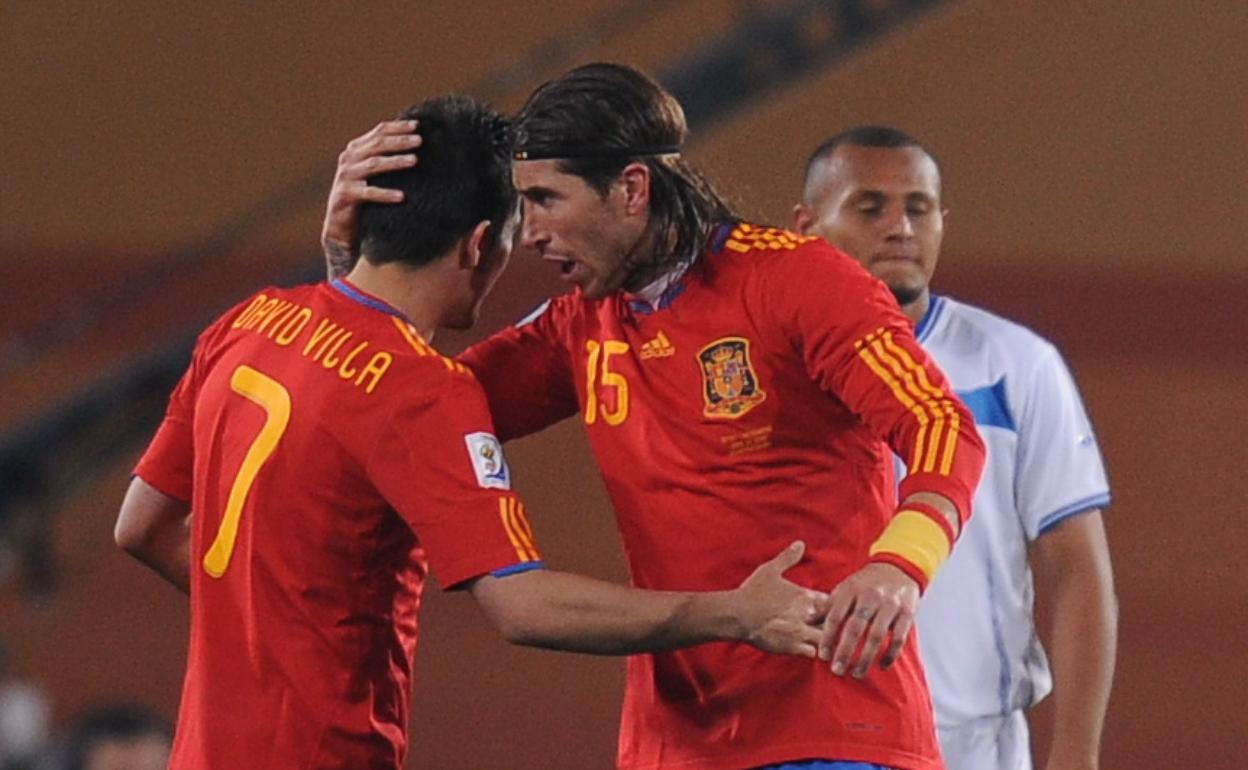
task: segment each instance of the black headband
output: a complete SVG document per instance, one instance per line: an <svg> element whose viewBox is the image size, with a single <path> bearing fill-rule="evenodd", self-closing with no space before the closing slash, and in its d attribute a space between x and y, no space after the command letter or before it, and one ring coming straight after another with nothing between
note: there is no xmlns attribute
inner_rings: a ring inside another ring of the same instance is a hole
<svg viewBox="0 0 1248 770"><path fill-rule="evenodd" d="M628 148L590 147L574 148L564 148L556 147L545 149L516 149L513 153L513 160L573 159L571 158L608 158L676 154L680 151L680 145L659 145Z"/></svg>

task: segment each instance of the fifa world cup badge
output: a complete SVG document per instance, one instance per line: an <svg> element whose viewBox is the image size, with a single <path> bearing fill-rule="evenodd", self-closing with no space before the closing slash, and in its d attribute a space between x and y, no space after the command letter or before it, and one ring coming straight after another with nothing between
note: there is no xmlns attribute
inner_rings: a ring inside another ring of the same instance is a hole
<svg viewBox="0 0 1248 770"><path fill-rule="evenodd" d="M748 339L741 337L726 337L715 340L701 349L697 355L703 373L704 417L721 419L738 419L766 399L766 394L759 385L758 378L750 360Z"/></svg>

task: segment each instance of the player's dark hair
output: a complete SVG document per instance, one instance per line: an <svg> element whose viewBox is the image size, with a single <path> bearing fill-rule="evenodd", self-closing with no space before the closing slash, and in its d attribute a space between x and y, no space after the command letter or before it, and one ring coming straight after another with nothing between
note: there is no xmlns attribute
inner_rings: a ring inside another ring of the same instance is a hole
<svg viewBox="0 0 1248 770"><path fill-rule="evenodd" d="M812 152L806 163L804 182L808 190L814 171L820 162L830 157L840 146L847 146L896 149L913 147L920 150L930 158L936 166L939 175L941 165L933 152L913 136L893 127L876 125L863 125L847 129L827 139Z"/></svg>
<svg viewBox="0 0 1248 770"><path fill-rule="evenodd" d="M493 252L494 240L516 207L516 197L510 174L511 122L488 106L467 96L453 95L430 99L405 111L400 118L417 120L422 141L416 166L370 177L369 184L403 191L404 199L400 204L364 203L360 213L361 255L372 264L399 262L416 268L436 260L484 219L492 222L486 247Z"/></svg>
<svg viewBox="0 0 1248 770"><path fill-rule="evenodd" d="M657 254L645 267L665 262L675 263L697 258L713 223L739 219L733 208L705 177L682 159L678 152L689 134L684 113L678 101L652 78L633 68L613 63L592 63L575 68L559 78L546 83L531 95L516 120L516 159L558 158L560 171L581 177L602 196L628 163L643 162L651 170L650 213L660 249L671 249L669 254Z"/></svg>

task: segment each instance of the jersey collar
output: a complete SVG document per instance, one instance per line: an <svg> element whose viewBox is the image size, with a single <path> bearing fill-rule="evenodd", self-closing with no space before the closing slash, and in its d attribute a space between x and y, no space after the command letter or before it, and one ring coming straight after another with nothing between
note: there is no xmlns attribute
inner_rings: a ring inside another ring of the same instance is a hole
<svg viewBox="0 0 1248 770"><path fill-rule="evenodd" d="M330 287L354 302L397 318L411 325L411 321L402 312L380 299L366 293L343 278L334 278L329 283Z"/></svg>
<svg viewBox="0 0 1248 770"><path fill-rule="evenodd" d="M930 334L937 322L941 314L944 304L944 299L936 294L929 294L929 305L924 315L915 328L915 338L919 343L923 343Z"/></svg>

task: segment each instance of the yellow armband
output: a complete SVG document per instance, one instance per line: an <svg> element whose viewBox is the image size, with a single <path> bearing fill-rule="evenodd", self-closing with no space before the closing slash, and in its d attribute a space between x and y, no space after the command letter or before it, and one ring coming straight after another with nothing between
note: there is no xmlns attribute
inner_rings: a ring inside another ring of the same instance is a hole
<svg viewBox="0 0 1248 770"><path fill-rule="evenodd" d="M951 525L935 507L922 503L908 504L896 514L869 550L870 560L893 564L918 582L920 591L924 591L943 562L948 558L954 539Z"/></svg>

